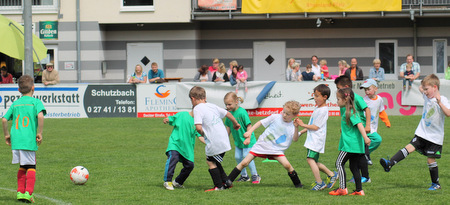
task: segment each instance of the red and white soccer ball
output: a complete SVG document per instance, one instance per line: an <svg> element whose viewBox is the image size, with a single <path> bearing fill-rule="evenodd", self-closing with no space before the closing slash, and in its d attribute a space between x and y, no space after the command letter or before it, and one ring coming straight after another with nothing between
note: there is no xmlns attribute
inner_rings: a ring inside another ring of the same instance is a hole
<svg viewBox="0 0 450 205"><path fill-rule="evenodd" d="M85 167L81 166L77 166L73 168L70 173L70 178L74 184L81 185L85 184L87 181L89 177L89 172Z"/></svg>

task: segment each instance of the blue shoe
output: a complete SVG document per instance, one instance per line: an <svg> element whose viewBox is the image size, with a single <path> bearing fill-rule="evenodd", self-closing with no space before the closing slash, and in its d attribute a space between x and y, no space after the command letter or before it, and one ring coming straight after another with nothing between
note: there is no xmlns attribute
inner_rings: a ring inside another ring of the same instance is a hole
<svg viewBox="0 0 450 205"><path fill-rule="evenodd" d="M434 191L440 189L441 189L441 188L440 184L432 183L430 188L427 190L431 190Z"/></svg>
<svg viewBox="0 0 450 205"><path fill-rule="evenodd" d="M330 188L331 189L337 181L338 177L338 174L335 170L334 172L334 176L330 177L329 175L327 178L327 188Z"/></svg>
<svg viewBox="0 0 450 205"><path fill-rule="evenodd" d="M319 184L316 182L315 181L312 185L312 189L310 190L317 191L322 190L326 188L328 186L324 183L326 182L321 182L323 183Z"/></svg>
<svg viewBox="0 0 450 205"><path fill-rule="evenodd" d="M389 172L392 166L390 164L390 160L383 158L381 158L380 161L381 166L384 168L385 172Z"/></svg>
<svg viewBox="0 0 450 205"><path fill-rule="evenodd" d="M369 178L362 177L361 180L362 183L370 183L371 181L371 179Z"/></svg>

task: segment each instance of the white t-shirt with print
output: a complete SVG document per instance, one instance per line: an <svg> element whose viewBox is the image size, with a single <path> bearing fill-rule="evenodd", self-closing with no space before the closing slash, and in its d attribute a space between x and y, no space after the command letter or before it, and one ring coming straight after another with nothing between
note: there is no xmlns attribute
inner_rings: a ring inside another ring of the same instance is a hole
<svg viewBox="0 0 450 205"><path fill-rule="evenodd" d="M292 142L295 129L293 122L284 122L282 114L273 114L268 117L262 120L261 121L262 125L266 128L264 132L259 136L258 140L252 148L251 151L258 154L277 155L284 154L284 151L289 147Z"/></svg>
<svg viewBox="0 0 450 205"><path fill-rule="evenodd" d="M384 107L384 103L383 99L379 96L377 95L375 100L371 99L366 95L364 98L364 100L370 110L371 115L370 124L371 129L370 133L378 132L377 131L377 130L379 122L379 113L385 110Z"/></svg>
<svg viewBox="0 0 450 205"><path fill-rule="evenodd" d="M430 99L423 93L424 102L422 118L414 134L422 138L439 145L443 145L444 135L444 131L445 115L440 107L437 103L436 97ZM450 108L450 105L447 98L445 96L441 96L441 100L442 104L448 108Z"/></svg>
<svg viewBox="0 0 450 205"><path fill-rule="evenodd" d="M328 108L326 105L322 107L315 109L312 114L309 122L308 125L315 125L320 128L319 129L314 131L315 130L309 130L307 131L307 135L304 146L308 149L309 149L316 152L323 153L324 153L325 149L325 145L327 132Z"/></svg>
<svg viewBox="0 0 450 205"><path fill-rule="evenodd" d="M208 103L200 103L194 107L193 113L194 115L194 124L196 125L200 124L204 133L205 142L206 144L205 148L205 152L206 156L212 156L220 154L225 152L231 150L230 142L227 131L222 119L225 117L228 111L214 104Z"/></svg>

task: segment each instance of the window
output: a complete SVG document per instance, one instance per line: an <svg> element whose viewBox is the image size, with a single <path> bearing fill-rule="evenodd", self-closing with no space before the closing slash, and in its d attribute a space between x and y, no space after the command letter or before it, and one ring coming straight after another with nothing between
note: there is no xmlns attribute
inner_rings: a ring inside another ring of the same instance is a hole
<svg viewBox="0 0 450 205"><path fill-rule="evenodd" d="M154 5L153 0L121 0L121 11L125 12L142 11L154 11Z"/></svg>
<svg viewBox="0 0 450 205"><path fill-rule="evenodd" d="M380 59L381 61L381 67L384 68L385 72L385 79L398 79L397 76L397 41L395 40L379 40L377 41L376 42L376 58Z"/></svg>
<svg viewBox="0 0 450 205"><path fill-rule="evenodd" d="M445 39L434 39L433 42L433 73L435 73L440 77L444 77L444 73L447 67L447 40Z"/></svg>
<svg viewBox="0 0 450 205"><path fill-rule="evenodd" d="M35 13L57 13L58 11L58 0L32 0L32 12ZM23 1L21 0L0 0L0 12L3 14L22 14L23 12Z"/></svg>

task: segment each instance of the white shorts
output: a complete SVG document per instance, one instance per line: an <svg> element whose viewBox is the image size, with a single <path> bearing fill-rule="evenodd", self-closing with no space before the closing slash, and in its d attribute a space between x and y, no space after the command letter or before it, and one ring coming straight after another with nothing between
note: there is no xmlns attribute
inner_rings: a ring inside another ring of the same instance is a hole
<svg viewBox="0 0 450 205"><path fill-rule="evenodd" d="M13 156L12 160L12 164L16 164L20 163L20 165L36 165L36 153L35 151L21 150L12 150L12 154Z"/></svg>

